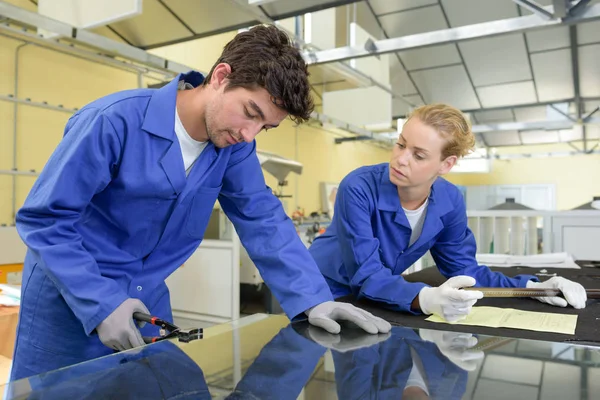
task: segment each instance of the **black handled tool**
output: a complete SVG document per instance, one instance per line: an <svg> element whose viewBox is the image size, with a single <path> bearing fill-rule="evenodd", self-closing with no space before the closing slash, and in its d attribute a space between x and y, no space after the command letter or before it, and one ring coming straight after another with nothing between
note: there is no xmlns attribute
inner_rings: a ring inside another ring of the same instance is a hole
<svg viewBox="0 0 600 400"><path fill-rule="evenodd" d="M202 339L203 337L203 328L183 329L169 322L145 313L136 312L132 315L135 320L145 322L160 327L160 336L154 337L150 337L144 336L143 339L145 343L154 343L165 339L178 338L179 341L187 343L193 340Z"/></svg>
<svg viewBox="0 0 600 400"><path fill-rule="evenodd" d="M481 291L485 297L543 297L562 296L562 292L558 289L544 288L491 288L473 287L463 288L463 290L471 291ZM586 289L587 299L596 299L600 298L600 289Z"/></svg>

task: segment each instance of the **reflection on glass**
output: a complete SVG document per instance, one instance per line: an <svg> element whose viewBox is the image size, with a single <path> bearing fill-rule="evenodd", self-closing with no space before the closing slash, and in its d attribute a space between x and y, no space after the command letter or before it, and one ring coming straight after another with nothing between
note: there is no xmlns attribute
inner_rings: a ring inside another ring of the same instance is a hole
<svg viewBox="0 0 600 400"><path fill-rule="evenodd" d="M2 391L5 399L86 399L303 399L333 400L376 399L452 399L481 400L514 398L521 399L590 399L600 392L600 351L595 347L432 330L393 327L389 334L370 335L355 327L344 325L341 335L332 335L305 322L290 324L284 317L265 316L207 329L205 339L185 344L165 341L130 351L119 353L12 383Z"/></svg>
<svg viewBox="0 0 600 400"><path fill-rule="evenodd" d="M7 386L5 392L6 399L50 400L79 399L85 400L98 399L211 399L202 371L195 362L191 359L174 344L166 340L155 344L101 358L14 382Z"/></svg>

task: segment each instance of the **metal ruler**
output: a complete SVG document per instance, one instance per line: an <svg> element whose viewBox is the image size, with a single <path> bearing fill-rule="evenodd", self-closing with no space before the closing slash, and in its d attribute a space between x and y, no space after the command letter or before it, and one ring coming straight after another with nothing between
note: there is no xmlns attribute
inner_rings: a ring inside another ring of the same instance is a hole
<svg viewBox="0 0 600 400"><path fill-rule="evenodd" d="M481 291L485 297L495 298L496 297L512 298L519 297L551 297L558 296L562 297L562 292L558 289L545 289L523 288L511 288L469 287L461 290L474 291ZM586 289L587 299L600 299L600 289Z"/></svg>

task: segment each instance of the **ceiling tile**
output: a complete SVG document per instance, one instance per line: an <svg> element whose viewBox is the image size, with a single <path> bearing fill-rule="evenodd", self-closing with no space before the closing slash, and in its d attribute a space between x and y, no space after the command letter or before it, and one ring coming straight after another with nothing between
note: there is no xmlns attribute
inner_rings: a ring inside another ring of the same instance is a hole
<svg viewBox="0 0 600 400"><path fill-rule="evenodd" d="M116 34L107 26L103 26L92 29L89 31L103 36L115 41L122 43L126 43L120 36Z"/></svg>
<svg viewBox="0 0 600 400"><path fill-rule="evenodd" d="M331 8L340 4L340 0L304 0L300 1L296 0L279 0L266 3L261 6L272 19L278 19L283 16L288 17L292 14L297 15L301 15L308 12L315 12L317 11ZM357 1L358 0L347 0L342 3L350 4L359 2ZM220 5L223 3L223 1L219 1L209 0ZM222 14L217 14L220 18Z"/></svg>
<svg viewBox="0 0 600 400"><path fill-rule="evenodd" d="M405 70L401 67L400 63L396 63L390 70L390 78L393 92L398 92L402 94L413 94L417 92L417 90L413 84Z"/></svg>
<svg viewBox="0 0 600 400"><path fill-rule="evenodd" d="M411 110L411 106L405 102L399 99L394 98L392 101L392 114L394 117L403 116L407 115ZM410 101L413 104L417 106L424 105L419 95L413 95L411 96L404 96L406 100Z"/></svg>
<svg viewBox="0 0 600 400"><path fill-rule="evenodd" d="M510 109L505 109L501 110L478 111L473 113L476 119L479 124L485 124L495 122L509 122L514 120L513 114Z"/></svg>
<svg viewBox="0 0 600 400"><path fill-rule="evenodd" d="M251 15L243 10L232 2L226 1L217 2L213 0L164 0L165 4L198 34L206 33L221 30L225 27L231 27L241 25L249 26L255 18ZM162 24L159 21L153 28L158 32L162 32ZM146 5L150 2L144 1L144 15L146 12ZM154 0L149 3L156 2ZM157 26L161 28L157 30Z"/></svg>
<svg viewBox="0 0 600 400"><path fill-rule="evenodd" d="M554 0L535 0L535 2L539 5L543 6L543 7L547 6L552 5ZM522 7L523 13L523 15L529 15L533 14L532 12L527 9L523 8Z"/></svg>
<svg viewBox="0 0 600 400"><path fill-rule="evenodd" d="M449 44L445 45L442 45L400 52L398 52L407 69L410 70L433 67L457 63L461 63L461 60L455 45L453 44Z"/></svg>
<svg viewBox="0 0 600 400"><path fill-rule="evenodd" d="M415 72L411 74L422 95L427 103L440 102L447 103L459 109L476 109L480 107L473 89L469 82L465 69L461 66L455 66L429 70L424 70Z"/></svg>
<svg viewBox="0 0 600 400"><path fill-rule="evenodd" d="M377 16L375 16L365 1L361 1L354 3L356 6L356 15L355 17L350 14L346 15L346 10L341 10L342 15L340 18L340 11L336 11L336 19L335 23L336 27L336 41L338 41L338 46L343 46L339 39L346 36L346 34L340 32L340 28L344 30L349 22L342 22L342 18L350 17L352 23L352 20L356 21L358 25L376 39L379 40L386 38Z"/></svg>
<svg viewBox="0 0 600 400"><path fill-rule="evenodd" d="M524 131L520 132L522 142L526 145L531 144L554 143L559 141L559 136L557 131L547 131L541 130L539 131Z"/></svg>
<svg viewBox="0 0 600 400"><path fill-rule="evenodd" d="M600 96L600 74L597 72L600 71L600 45L590 45L586 46L579 47L580 77L580 89L582 97L596 97Z"/></svg>
<svg viewBox="0 0 600 400"><path fill-rule="evenodd" d="M519 136L517 131L503 131L501 132L486 132L482 134L488 146L492 147L499 146L503 146L520 145L521 143Z"/></svg>
<svg viewBox="0 0 600 400"><path fill-rule="evenodd" d="M537 106L535 107L530 107L514 108L515 117L518 122L523 122L542 121L547 119L546 106Z"/></svg>
<svg viewBox="0 0 600 400"><path fill-rule="evenodd" d="M425 8L417 9L395 14L386 15L379 18L383 27L390 38L405 36L413 34L429 32L447 28L447 24L439 7L427 7Z"/></svg>
<svg viewBox="0 0 600 400"><path fill-rule="evenodd" d="M523 36L519 34L513 34L483 39L459 43L462 54L475 86L512 82L531 79L531 76L527 54L525 47Z"/></svg>
<svg viewBox="0 0 600 400"><path fill-rule="evenodd" d="M571 129L567 130L562 130L558 131L559 139L562 142L569 142L578 140L582 140L582 130L580 129Z"/></svg>
<svg viewBox="0 0 600 400"><path fill-rule="evenodd" d="M600 126L596 125L588 125L586 128L586 135L587 139L600 139Z"/></svg>
<svg viewBox="0 0 600 400"><path fill-rule="evenodd" d="M570 98L574 96L573 80L571 62L571 53L570 49L565 49L535 54L531 55L531 59L538 96L540 101L547 101L565 99Z"/></svg>
<svg viewBox="0 0 600 400"><path fill-rule="evenodd" d="M537 4L538 4L545 7L545 6L549 6L554 4L552 3L556 0L535 0ZM590 5L597 3L600 3L600 0L592 0L589 2L589 6ZM527 11L527 13L531 14L531 12Z"/></svg>
<svg viewBox="0 0 600 400"><path fill-rule="evenodd" d="M596 43L600 42L600 34L599 36L600 28L600 21L593 21L589 22L577 24L578 42L580 44Z"/></svg>
<svg viewBox="0 0 600 400"><path fill-rule="evenodd" d="M568 27L561 26L540 30L532 31L526 33L527 41L530 52L544 51L545 50L561 48L570 46L569 33Z"/></svg>
<svg viewBox="0 0 600 400"><path fill-rule="evenodd" d="M429 5L437 5L439 1L435 0L368 0L377 15L394 12L402 11L413 8L417 7L421 7Z"/></svg>
<svg viewBox="0 0 600 400"><path fill-rule="evenodd" d="M486 0L442 0L441 2L452 27L456 27L461 26L509 18L518 17L517 6L512 1Z"/></svg>
<svg viewBox="0 0 600 400"><path fill-rule="evenodd" d="M182 24L161 4L156 0L148 0L144 2L142 14L110 25L131 43L136 46L143 47L189 37L193 34Z"/></svg>
<svg viewBox="0 0 600 400"><path fill-rule="evenodd" d="M598 107L600 106L600 100L597 100L593 101L587 101L583 103L583 111L587 113L589 113L593 111ZM600 117L600 111L598 111L593 115L596 117Z"/></svg>
<svg viewBox="0 0 600 400"><path fill-rule="evenodd" d="M536 99L534 87L532 82L521 82L516 83L478 88L477 91L482 102L484 108L514 105L522 104L535 103Z"/></svg>

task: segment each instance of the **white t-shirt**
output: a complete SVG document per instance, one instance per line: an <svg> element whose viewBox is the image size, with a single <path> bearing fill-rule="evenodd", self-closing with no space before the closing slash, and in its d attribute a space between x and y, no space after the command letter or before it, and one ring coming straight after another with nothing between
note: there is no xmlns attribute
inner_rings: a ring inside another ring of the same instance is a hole
<svg viewBox="0 0 600 400"><path fill-rule="evenodd" d="M186 175L187 177L193 165L199 157L202 152L205 148L208 142L200 142L192 139L185 129L181 121L176 108L175 117L175 132L179 142L182 153Z"/></svg>
<svg viewBox="0 0 600 400"><path fill-rule="evenodd" d="M414 210L408 210L403 208L410 225L412 231L409 243L409 247L415 242L416 242L420 235L421 234L425 218L428 201L428 197L423 204L418 209Z"/></svg>
<svg viewBox="0 0 600 400"><path fill-rule="evenodd" d="M421 389L429 396L429 391L423 375L424 368L421 360L417 352L411 347L410 350L412 357L413 365L406 384L406 388L411 387L418 387Z"/></svg>

